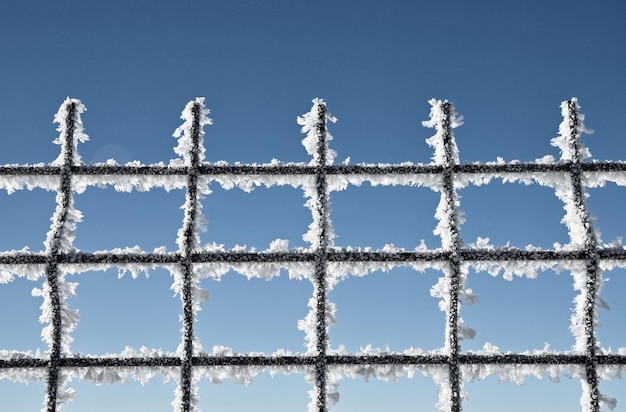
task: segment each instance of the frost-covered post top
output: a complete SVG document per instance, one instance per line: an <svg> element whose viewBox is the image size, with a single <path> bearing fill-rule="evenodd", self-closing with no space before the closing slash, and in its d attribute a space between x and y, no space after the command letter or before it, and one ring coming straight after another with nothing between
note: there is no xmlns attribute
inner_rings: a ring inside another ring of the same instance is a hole
<svg viewBox="0 0 626 412"><path fill-rule="evenodd" d="M330 165L333 163L336 153L335 151L329 149L328 144L333 138L326 128L327 120L334 123L338 120L326 110L326 104L323 99L317 98L312 100L313 105L310 111L297 118L297 123L302 126L301 132L307 136L301 141L308 154L313 157L311 164L316 164L320 162L320 154L318 150L318 143L321 137L324 139L324 148L326 156L325 164Z"/></svg>
<svg viewBox="0 0 626 412"><path fill-rule="evenodd" d="M59 137L52 142L61 146L61 152L57 158L52 164L57 166L64 165L80 165L81 159L77 149L78 140L82 143L89 140L88 135L84 133L84 129L81 115L87 108L77 99L67 97L55 115L53 122L59 125L56 130L60 132Z"/></svg>
<svg viewBox="0 0 626 412"><path fill-rule="evenodd" d="M585 116L579 112L580 106L576 97L571 98L573 99L561 102L561 112L563 119L559 126L559 135L551 140L551 146L558 147L561 151L561 161L578 163L591 156L590 151L580 143L580 137L582 133L588 134L592 134L594 131L585 127L584 122Z"/></svg>
<svg viewBox="0 0 626 412"><path fill-rule="evenodd" d="M174 149L175 153L182 157L185 165L188 166L193 166L193 153L197 152L197 161L202 162L205 157L205 150L203 140L204 133L203 126L212 124L212 119L208 117L210 110L204 106L205 97L199 97L194 100L188 102L181 114L180 118L185 122L174 131L173 137L178 138L178 144ZM194 136L197 136L197 142L194 142Z"/></svg>
<svg viewBox="0 0 626 412"><path fill-rule="evenodd" d="M426 143L436 150L432 158L435 164L442 165L450 165L459 163L459 152L451 129L463 125L463 117L458 115L452 103L447 101L433 99L428 101L431 106L430 115L430 120L421 122L424 127L435 128L436 132L432 137L426 139Z"/></svg>

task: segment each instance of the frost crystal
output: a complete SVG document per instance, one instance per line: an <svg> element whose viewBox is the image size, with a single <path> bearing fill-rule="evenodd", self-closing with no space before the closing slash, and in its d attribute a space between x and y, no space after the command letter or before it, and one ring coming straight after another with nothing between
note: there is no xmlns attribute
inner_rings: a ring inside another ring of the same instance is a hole
<svg viewBox="0 0 626 412"><path fill-rule="evenodd" d="M551 140L551 145L561 150L561 161L574 161L579 162L586 158L592 157L590 151L579 142L579 138L582 133L591 134L595 132L585 127L584 122L585 116L579 112L580 108L577 98L573 97L570 101L565 101L561 103L561 112L563 119L559 126L559 135ZM575 110L570 109L574 106Z"/></svg>
<svg viewBox="0 0 626 412"><path fill-rule="evenodd" d="M60 165L66 162L68 156L70 165L79 165L81 162L77 144L79 142L83 143L89 140L88 135L84 133L84 129L81 114L86 111L85 106L77 99L72 99L68 97L63 103L54 117L54 122L59 125L57 129L60 133L59 137L52 142L61 146L61 152L58 158L51 165Z"/></svg>
<svg viewBox="0 0 626 412"><path fill-rule="evenodd" d="M435 128L436 134L426 140L427 144L436 150L432 158L435 164L444 164L447 159L451 159L455 164L459 164L459 156L458 149L450 131L446 129L460 127L463 123L463 116L457 117L456 111L453 105L447 101L432 99L428 101L431 106L430 115L430 120L421 122L424 127ZM445 143L447 133L450 134L451 143L450 147L446 150Z"/></svg>
<svg viewBox="0 0 626 412"><path fill-rule="evenodd" d="M297 118L297 123L302 126L301 132L307 136L301 141L308 154L312 156L311 164L319 163L319 156L318 143L320 136L321 130L326 129L326 123L328 121L335 123L337 119L325 110L326 105L323 99L317 98L312 100L313 105L310 111ZM325 164L329 165L333 163L336 152L330 149L327 143L333 139L332 135L326 130L325 133L325 141L324 148L326 152L326 160ZM319 116L323 116L322 120Z"/></svg>
<svg viewBox="0 0 626 412"><path fill-rule="evenodd" d="M174 149L175 153L182 157L186 166L191 166L192 160L192 152L197 151L198 160L201 162L205 159L205 150L203 140L204 135L203 126L212 124L212 119L208 117L210 110L204 106L205 97L199 97L187 104L180 117L185 122L174 131L173 136L178 139L178 144ZM199 140L195 145L193 141L193 134L198 133Z"/></svg>

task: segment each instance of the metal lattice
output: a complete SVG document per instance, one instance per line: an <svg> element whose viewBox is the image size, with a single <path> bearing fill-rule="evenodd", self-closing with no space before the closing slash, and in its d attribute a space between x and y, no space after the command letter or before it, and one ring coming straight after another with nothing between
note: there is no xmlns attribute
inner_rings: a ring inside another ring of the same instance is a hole
<svg viewBox="0 0 626 412"><path fill-rule="evenodd" d="M327 120L332 120L323 101L316 98L312 110L301 119L312 161L308 164L276 162L262 166L204 162L203 127L210 122L202 98L189 103L183 113L184 124L177 132L181 142L176 150L182 159L167 165L82 164L76 142L84 140L80 115L84 108L78 100L67 99L57 114L62 150L58 160L47 165L0 167L0 184L8 191L37 187L57 191L57 205L44 254L10 250L0 254L0 268L5 284L15 276L43 277L44 318L48 321L43 334L50 349L40 356L8 350L0 351L0 378L23 381L45 379L47 383L45 410L54 412L68 399L67 380L79 369L84 379L101 380L102 376L88 370L113 371L119 376L157 369L164 374L180 371L174 405L180 411L196 410L198 380L218 370L233 371L254 367L304 374L313 385L309 411L327 411L336 400L338 376L328 374L331 367L343 373L379 376L382 370L400 377L414 370L431 376L441 387L437 404L440 410L461 411L463 380L484 379L487 366L497 365L495 374L527 365L557 374L568 368L577 372L583 384L582 409L596 412L607 399L598 392L599 378L615 377L626 370L626 354L607 353L597 346L595 328L603 266L626 267L626 250L621 246L599 246L585 203L585 188L609 181L626 186L626 162L585 162L579 138L584 130L576 99L562 103L564 118L560 131L561 160L525 163L460 164L452 130L458 124L453 106L449 102L432 101L431 121L424 124L438 130L430 144L436 149L432 164L335 165L328 144ZM528 354L461 351L460 307L469 266L499 271L506 263L508 270L521 271L560 267L585 280L583 286L575 286L581 296L573 318L574 327L580 326L572 351ZM420 270L432 268L443 271L446 342L442 349L427 353L370 351L353 354L331 349L328 341L329 316L333 310L327 294L342 274L349 273L356 263L368 271L406 265ZM183 308L181 345L175 354L155 351L121 353L114 356L82 356L71 351L70 334L75 320L65 302L69 291L64 275L113 266L125 268L163 267L173 273ZM262 355L206 353L195 343L194 322L200 296L199 280L211 271L225 271L236 266L240 272L253 274L263 265L307 277L315 287L309 314L303 321L306 353ZM159 186L186 190L183 225L179 232L177 252L161 253L132 250L85 253L72 246L76 222L73 198L77 181L82 185L109 185L148 189ZM311 245L309 249L253 251L211 249L200 245L198 232L202 219L200 200L211 181L232 185L289 184L303 189L314 220L306 236ZM329 215L330 193L338 187L366 181L398 185L421 185L441 193L437 230L442 240L441 248L408 250L401 249L367 250L334 247ZM457 188L470 184L478 185L494 177L550 186L564 203L571 244L557 249L522 249L475 246L466 247L460 235Z"/></svg>

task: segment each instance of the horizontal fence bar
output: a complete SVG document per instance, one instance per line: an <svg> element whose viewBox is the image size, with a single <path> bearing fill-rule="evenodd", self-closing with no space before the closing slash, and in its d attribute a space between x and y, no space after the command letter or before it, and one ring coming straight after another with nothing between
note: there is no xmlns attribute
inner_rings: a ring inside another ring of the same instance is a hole
<svg viewBox="0 0 626 412"><path fill-rule="evenodd" d="M545 365L586 365L589 358L585 355L569 354L565 353L528 355L522 354L499 354L489 355L458 353L459 364ZM192 361L193 367L233 366L314 366L319 359L314 356L298 355L276 356L243 355L227 356L212 356L193 356ZM389 354L385 355L326 355L326 365L445 365L449 362L450 358L444 355L420 355ZM140 367L145 366L178 367L182 365L181 357L171 356L161 357L86 357L64 358L59 359L59 366L66 368L105 367ZM0 369L27 368L42 368L47 366L49 361L44 358L20 358L22 359L0 360ZM598 365L626 365L626 355L596 355L594 359Z"/></svg>
<svg viewBox="0 0 626 412"><path fill-rule="evenodd" d="M508 248L491 250L471 249L460 249L456 255L464 262L532 261L556 261L585 260L589 258L584 251L525 250ZM177 253L166 254L142 253L87 253L81 252L76 254L68 253L60 253L57 257L57 263L68 264L172 264L179 263L183 257ZM316 254L312 252L262 252L258 253L244 252L208 252L190 254L189 259L194 263L265 263L314 262ZM336 250L338 251L325 253L326 259L330 262L446 262L450 257L450 252L365 252ZM46 263L46 255L39 253L31 253L18 252L0 254L0 265L15 265L42 264ZM597 252L599 260L626 260L626 248L599 248Z"/></svg>
<svg viewBox="0 0 626 412"><path fill-rule="evenodd" d="M495 174L504 173L525 173L530 172L545 173L570 171L574 166L585 172L621 172L626 171L626 162L590 162L577 164L565 163L544 164L540 163L473 164L453 165L452 170L456 173L474 174L479 173ZM211 165L203 164L198 167L198 175L316 175L317 167L298 164L272 165ZM71 167L71 175L149 175L166 176L177 175L184 176L188 174L188 167L151 165L143 166L84 165ZM442 174L443 166L429 165L383 165L330 165L322 167L326 174L337 175L354 175L373 174L377 175L394 174ZM53 166L0 166L0 175L11 176L34 175L60 175L62 167Z"/></svg>

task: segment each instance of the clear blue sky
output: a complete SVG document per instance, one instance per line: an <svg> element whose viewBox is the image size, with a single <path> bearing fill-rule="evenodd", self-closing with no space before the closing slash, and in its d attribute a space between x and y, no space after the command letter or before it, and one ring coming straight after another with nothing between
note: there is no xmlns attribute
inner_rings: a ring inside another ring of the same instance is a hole
<svg viewBox="0 0 626 412"><path fill-rule="evenodd" d="M175 158L173 131L181 124L180 113L188 101L204 95L215 125L205 128L206 160L236 162L309 161L296 118L311 109L311 98L322 97L339 122L330 126L338 163L349 156L351 163L429 162L433 151L424 141L434 133L420 124L428 118L430 98L449 99L466 121L455 131L461 162L508 160L532 161L547 155L560 156L549 140L558 134L561 101L578 96L588 127L597 131L583 140L597 160L625 160L626 5L620 0L499 1L180 1L0 1L0 7L0 164L50 163L59 155L52 117L66 96L78 98L88 107L83 119L90 141L78 146L84 162L139 160L146 165ZM75 275L77 298L68 300L70 308L81 310L71 350L85 354L119 353L126 345L175 351L180 341L180 301L169 288L173 280L167 271L153 270L150 277L118 279L116 270ZM442 273L398 269L343 281L328 296L337 306L337 324L330 329L331 346L343 344L352 352L369 344L399 352L411 346L433 351L443 345L444 315L428 292ZM295 325L306 315L311 283L282 276L268 282L229 273L219 282L202 282L211 297L198 316L196 331L206 351L219 344L240 352L304 351L304 335ZM471 271L468 283L481 302L461 310L465 323L478 331L475 340L463 342L463 350L477 350L489 341L507 352L541 349L547 341L556 350L568 350L574 342L568 329L574 291L569 273L540 272L538 279L515 278L512 282ZM433 216L440 195L427 188L365 186L331 194L332 220L337 234L336 245L380 248L388 243L413 250L423 238L429 248L440 247ZM92 187L75 196L76 207L84 213L74 245L85 252L138 245L147 252L161 245L176 251L176 233L182 222L183 190L123 193ZM494 182L459 190L466 221L460 232L466 244L487 236L495 246L543 246L569 242L562 205L551 188ZM225 191L214 182L203 207L210 224L201 241L266 249L274 238L290 239L290 247L307 246L301 237L311 221L301 190L289 187L259 188L249 194L237 189ZM470 395L463 411L579 410L580 383L563 376L560 384L529 377L523 387L491 378L464 386ZM310 387L300 375L259 375L251 386L200 384L201 410L305 411ZM341 399L333 411L434 410L438 387L422 375L396 383L345 379L340 384ZM22 249L42 250L54 208L55 192L36 191L0 192L0 250ZM88 382L73 381L78 396L63 411L169 411L175 385L156 376L144 387L137 383L95 386ZM0 350L47 350L40 337L40 299L29 292L43 282L17 278L0 286ZM626 234L625 188L612 185L589 191L589 208L606 243ZM605 348L626 347L625 271L613 270L602 294L613 310L601 312L599 338ZM0 410L35 411L43 405L44 383L20 384L4 379L0 381ZM618 399L617 411L626 411L626 381L601 382L601 391Z"/></svg>

